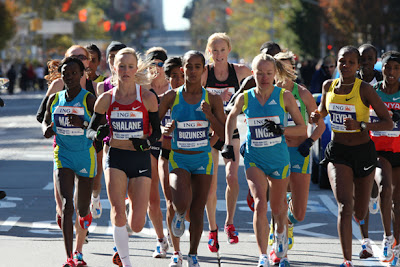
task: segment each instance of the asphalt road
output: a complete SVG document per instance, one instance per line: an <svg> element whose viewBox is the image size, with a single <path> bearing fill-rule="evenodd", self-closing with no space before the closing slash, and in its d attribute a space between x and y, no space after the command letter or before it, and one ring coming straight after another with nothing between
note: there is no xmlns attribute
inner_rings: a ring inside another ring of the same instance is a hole
<svg viewBox="0 0 400 267"><path fill-rule="evenodd" d="M7 105L0 109L0 190L5 190L8 196L0 202L0 266L45 266L61 266L65 259L65 255L62 234L55 221L55 203L53 195L52 174L52 140L47 140L42 137L39 123L35 120L35 113L44 93L29 92L11 96L1 95ZM341 249L336 229L337 205L330 190L322 190L311 183L306 219L295 226L295 241L293 249L289 251L288 256L292 266L339 266L342 262ZM239 173L240 192L235 219L235 225L239 235L240 242L236 245L229 245L225 234L220 230L219 235L222 266L256 266L259 254L252 226L252 213L245 202L248 189L242 162ZM111 224L109 218L109 206L103 179L103 186L101 194L103 214L100 219L94 220L90 228L89 244L84 246L84 258L90 267L114 266L111 261L114 248ZM130 237L130 256L134 266L168 266L172 250L170 249L166 259L153 259L151 256L156 244L156 236L149 219L143 231ZM222 230L226 213L224 196L225 192L224 165L219 165L217 222ZM203 236L199 248L199 260L202 266L217 266L216 255L207 250L207 236L208 224L205 216ZM358 257L360 246L360 235L357 226L353 220L353 261L356 266L383 266L376 258L361 261ZM379 255L383 232L379 215L371 215L370 237L374 242L374 254ZM189 247L189 237L187 232L182 239L182 252L187 255ZM243 139L245 130L241 120L239 126ZM161 207L165 216L165 202L162 195Z"/></svg>

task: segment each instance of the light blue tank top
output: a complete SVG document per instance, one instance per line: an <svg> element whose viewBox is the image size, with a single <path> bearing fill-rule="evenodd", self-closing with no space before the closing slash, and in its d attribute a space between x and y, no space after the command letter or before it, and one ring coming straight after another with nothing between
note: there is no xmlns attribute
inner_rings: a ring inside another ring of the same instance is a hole
<svg viewBox="0 0 400 267"><path fill-rule="evenodd" d="M245 115L247 127L246 148L246 153L250 153L252 158L265 159L273 162L277 161L282 161L283 158L289 157L288 151L284 136L277 136L267 130L266 128L262 127L267 119L273 121L282 127L286 126L288 112L286 112L283 97L284 89L275 86L271 95L264 105L262 106L257 99L253 88L244 92L244 105L242 109Z"/></svg>
<svg viewBox="0 0 400 267"><path fill-rule="evenodd" d="M85 121L90 122L91 118L91 115L88 110L86 101L87 97L90 93L88 90L81 89L80 93L69 103L66 99L66 90L61 91L56 93L54 100L51 106L51 117L54 124L53 129L56 134L56 144L62 148L72 151L80 151L88 149L92 146L92 141L86 137L86 130L81 128L70 125L68 121L68 117L64 114L75 114Z"/></svg>
<svg viewBox="0 0 400 267"><path fill-rule="evenodd" d="M179 150L199 151L210 152L211 150L208 134L209 134L209 128L210 124L201 108L201 103L203 100L209 104L208 93L203 87L203 92L201 100L197 103L192 105L187 103L182 96L183 86L177 88L175 100L171 108L171 120L175 121L176 128L173 132L171 146L172 150L181 149Z"/></svg>

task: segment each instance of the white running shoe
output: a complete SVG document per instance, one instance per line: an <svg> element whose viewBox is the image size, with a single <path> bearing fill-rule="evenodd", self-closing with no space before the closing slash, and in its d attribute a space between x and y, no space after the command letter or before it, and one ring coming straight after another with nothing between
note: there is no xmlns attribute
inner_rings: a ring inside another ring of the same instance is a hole
<svg viewBox="0 0 400 267"><path fill-rule="evenodd" d="M186 212L183 214L178 214L176 211L173 219L171 228L172 232L172 234L176 237L180 237L184 234L185 228L185 218Z"/></svg>
<svg viewBox="0 0 400 267"><path fill-rule="evenodd" d="M286 227L285 225L283 232L284 233L279 234L276 229L275 232L275 242L272 246L278 258L282 258L286 256L288 249L288 239L286 233Z"/></svg>
<svg viewBox="0 0 400 267"><path fill-rule="evenodd" d="M99 198L96 200L95 200L92 198L90 209L93 218L96 219L100 218L102 214L102 207L100 202L100 198Z"/></svg>
<svg viewBox="0 0 400 267"><path fill-rule="evenodd" d="M257 267L270 267L269 262L268 256L265 254L261 254L259 257L259 259Z"/></svg>
<svg viewBox="0 0 400 267"><path fill-rule="evenodd" d="M393 248L394 257L393 260L390 265L391 266L400 266L400 245L398 245Z"/></svg>
<svg viewBox="0 0 400 267"><path fill-rule="evenodd" d="M371 196L369 203L369 211L371 214L375 214L379 212L379 208L378 197L376 198L372 198Z"/></svg>
<svg viewBox="0 0 400 267"><path fill-rule="evenodd" d="M153 253L153 258L165 258L167 254L167 252L169 248L168 241L167 243L167 239L164 235L162 242L160 242L157 238L157 245L155 251Z"/></svg>
<svg viewBox="0 0 400 267"><path fill-rule="evenodd" d="M390 262L393 260L394 256L393 248L396 244L396 241L392 234L391 236L387 237L388 236L384 236L384 238L382 242L382 252L379 258L381 262Z"/></svg>
<svg viewBox="0 0 400 267"><path fill-rule="evenodd" d="M362 249L359 254L360 259L366 259L370 257L373 257L373 252L371 244L371 240L368 238L366 238L362 240Z"/></svg>
<svg viewBox="0 0 400 267"><path fill-rule="evenodd" d="M188 263L187 267L200 267L200 265L197 258L197 254L189 254L187 258Z"/></svg>
<svg viewBox="0 0 400 267"><path fill-rule="evenodd" d="M182 267L183 261L183 257L181 252L180 251L178 252L174 252L174 253L171 258L171 264L170 262L169 267Z"/></svg>

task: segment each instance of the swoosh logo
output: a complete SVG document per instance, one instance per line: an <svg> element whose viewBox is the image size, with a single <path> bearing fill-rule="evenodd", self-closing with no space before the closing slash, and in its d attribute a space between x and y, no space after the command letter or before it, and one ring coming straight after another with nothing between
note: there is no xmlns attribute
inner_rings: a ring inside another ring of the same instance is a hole
<svg viewBox="0 0 400 267"><path fill-rule="evenodd" d="M345 101L349 101L350 99L354 98L354 96L350 98L346 98Z"/></svg>
<svg viewBox="0 0 400 267"><path fill-rule="evenodd" d="M396 97L398 98L393 98L393 101L396 101L400 99L400 97Z"/></svg>
<svg viewBox="0 0 400 267"><path fill-rule="evenodd" d="M136 110L140 108L140 106L138 107L132 107L132 110Z"/></svg>
<svg viewBox="0 0 400 267"><path fill-rule="evenodd" d="M143 170L139 170L139 173L143 173L149 170L147 169Z"/></svg>
<svg viewBox="0 0 400 267"><path fill-rule="evenodd" d="M365 170L363 171L366 171L372 168L373 166L374 168L374 165L370 165L372 166L362 168Z"/></svg>

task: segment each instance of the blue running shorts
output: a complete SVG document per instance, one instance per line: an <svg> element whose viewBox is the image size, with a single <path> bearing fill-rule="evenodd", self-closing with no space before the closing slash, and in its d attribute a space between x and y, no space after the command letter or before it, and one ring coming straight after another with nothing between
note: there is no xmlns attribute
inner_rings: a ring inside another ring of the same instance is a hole
<svg viewBox="0 0 400 267"><path fill-rule="evenodd" d="M294 173L310 174L311 173L310 164L310 160L309 162L310 155L306 156L308 157L304 157L297 151L298 147L288 147L290 158L291 172Z"/></svg>
<svg viewBox="0 0 400 267"><path fill-rule="evenodd" d="M92 145L89 149L80 151L70 151L66 149L61 148L57 145L54 150L54 170L62 168L68 168L74 171L78 175L84 177L88 177L93 178L96 174L97 167L96 154L96 150Z"/></svg>
<svg viewBox="0 0 400 267"><path fill-rule="evenodd" d="M213 175L213 162L211 152L204 152L197 154L185 154L174 152L172 149L169 156L169 167L170 171L180 168L185 170L192 174L202 174Z"/></svg>

